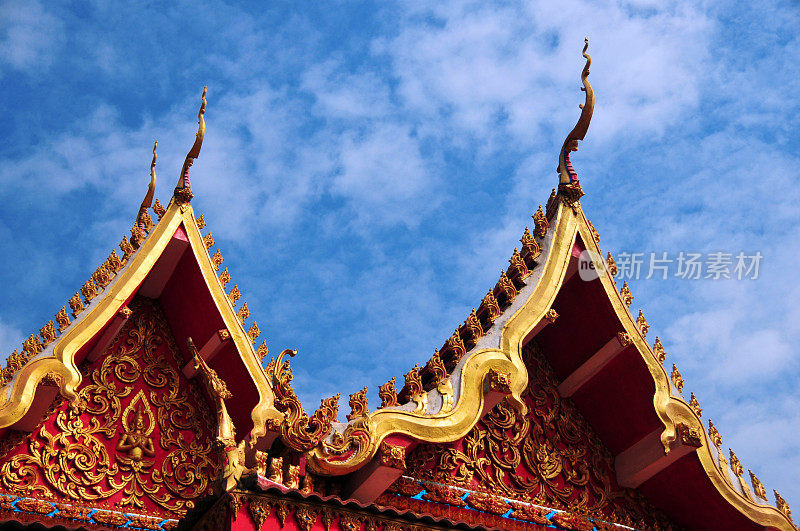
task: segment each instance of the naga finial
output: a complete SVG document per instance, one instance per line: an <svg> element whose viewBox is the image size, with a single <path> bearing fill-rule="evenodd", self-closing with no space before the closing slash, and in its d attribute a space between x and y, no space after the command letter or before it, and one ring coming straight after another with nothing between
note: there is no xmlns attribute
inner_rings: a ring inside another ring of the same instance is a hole
<svg viewBox="0 0 800 531"><path fill-rule="evenodd" d="M588 80L591 57L587 52L588 46L588 38L586 38L582 54L586 61L580 77L584 86L580 89L586 93L585 103L578 106L583 110L576 124L565 140L559 155L559 164L557 170L559 174L559 191L564 192L571 201L579 199L583 194L577 174L573 168L570 159L570 152L578 150L578 142L583 140L587 131L593 114L595 99L593 90Z"/></svg>
<svg viewBox="0 0 800 531"><path fill-rule="evenodd" d="M153 156L150 167L150 180L146 194L141 204L137 217L137 225L139 225L142 230L149 230L149 227L146 227L147 222L144 218L149 216L147 213L148 208L151 206L154 195L156 184L156 175L155 168L157 157L157 139L154 143L153 152ZM152 221L150 221L150 225L152 225Z"/></svg>
<svg viewBox="0 0 800 531"><path fill-rule="evenodd" d="M198 114L198 130L194 144L186 156L178 183L174 191L174 196L178 202L183 203L190 201L193 196L189 176L189 170L193 163L194 159L198 158L201 150L205 132L205 123L204 116L206 105L206 101L207 87L203 86L202 101Z"/></svg>

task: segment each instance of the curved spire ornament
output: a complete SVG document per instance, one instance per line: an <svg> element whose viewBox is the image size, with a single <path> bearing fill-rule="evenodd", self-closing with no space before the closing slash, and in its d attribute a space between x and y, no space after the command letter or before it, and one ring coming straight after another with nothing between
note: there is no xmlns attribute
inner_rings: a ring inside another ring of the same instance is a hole
<svg viewBox="0 0 800 531"><path fill-rule="evenodd" d="M588 80L591 57L587 52L588 46L588 38L586 38L582 54L586 61L581 76L583 85L580 89L586 93L585 103L580 105L582 112L576 124L565 140L559 155L559 164L557 170L559 174L559 190L571 201L577 200L584 195L577 175L570 161L570 152L578 150L579 141L583 140L587 131L593 114L595 99L593 90Z"/></svg>
<svg viewBox="0 0 800 531"><path fill-rule="evenodd" d="M194 159L198 158L201 150L205 132L205 123L204 116L206 105L206 101L207 87L203 86L202 101L198 114L198 130L195 141L187 155L181 171L181 175L174 191L174 198L180 203L188 203L193 197L189 175L189 170L193 163Z"/></svg>
<svg viewBox="0 0 800 531"><path fill-rule="evenodd" d="M155 168L157 157L157 140L155 140L153 148L153 156L150 167L150 180L147 191L138 211L136 221L137 226L143 231L149 231L152 226L152 220L147 212L151 205L153 200L156 184L156 175Z"/></svg>

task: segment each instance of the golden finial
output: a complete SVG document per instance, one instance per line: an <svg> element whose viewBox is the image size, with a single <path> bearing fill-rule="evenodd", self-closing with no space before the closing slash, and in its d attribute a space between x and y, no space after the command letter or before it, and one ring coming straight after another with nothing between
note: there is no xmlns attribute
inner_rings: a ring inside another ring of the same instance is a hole
<svg viewBox="0 0 800 531"><path fill-rule="evenodd" d="M612 277L612 280L616 276L618 272L618 268L616 263L611 253L608 251L606 261L606 268Z"/></svg>
<svg viewBox="0 0 800 531"><path fill-rule="evenodd" d="M269 351L268 346L267 348L266 340L264 340L257 350L256 353L259 357L263 363L264 358L268 355Z"/></svg>
<svg viewBox="0 0 800 531"><path fill-rule="evenodd" d="M249 317L250 313L246 302L242 306L237 313L237 316L242 323Z"/></svg>
<svg viewBox="0 0 800 531"><path fill-rule="evenodd" d="M77 317L84 309L84 306L80 298L80 293L76 291L76 294L71 297L68 302L72 312L73 318Z"/></svg>
<svg viewBox="0 0 800 531"><path fill-rule="evenodd" d="M205 223L204 216L202 213L197 219L196 217L196 222L198 229L202 229L205 227Z"/></svg>
<svg viewBox="0 0 800 531"><path fill-rule="evenodd" d="M626 306L630 306L634 298L632 295L630 288L626 281L624 281L623 286L620 291L620 294Z"/></svg>
<svg viewBox="0 0 800 531"><path fill-rule="evenodd" d="M674 363L671 375L671 379L678 392L682 394L682 390L684 385L684 381L676 365Z"/></svg>
<svg viewBox="0 0 800 531"><path fill-rule="evenodd" d="M764 486L751 470L748 469L754 494L759 498L765 501L768 501L766 491Z"/></svg>
<svg viewBox="0 0 800 531"><path fill-rule="evenodd" d="M155 140L153 148L153 156L150 167L150 180L146 194L140 206L136 221L142 230L148 230L145 226L144 216L151 205L154 195L156 184L156 174L155 169L157 157L157 140Z"/></svg>
<svg viewBox="0 0 800 531"><path fill-rule="evenodd" d="M55 315L56 321L58 324L58 331L61 332L69 326L70 322L69 318L66 311L66 307L62 307L62 309L58 311Z"/></svg>
<svg viewBox="0 0 800 531"><path fill-rule="evenodd" d="M254 321L249 329L248 328L247 334L252 343L255 344L256 339L257 339L260 334L260 330L258 327L257 323Z"/></svg>
<svg viewBox="0 0 800 531"><path fill-rule="evenodd" d="M223 258L219 249L217 249L213 256L211 258L212 263L215 270L215 271L219 271L219 266L223 263Z"/></svg>
<svg viewBox="0 0 800 531"><path fill-rule="evenodd" d="M163 206L158 198L156 198L154 203L152 207L153 212L156 214L159 220L163 217L166 212L165 208Z"/></svg>
<svg viewBox="0 0 800 531"><path fill-rule="evenodd" d="M666 357L666 353L664 348L658 336L656 336L655 341L653 347L653 351L655 355L659 362L663 364Z"/></svg>
<svg viewBox="0 0 800 531"><path fill-rule="evenodd" d="M712 443L718 450L721 456L721 448L722 440L721 436L710 418L708 421L709 428L708 431L709 437Z"/></svg>
<svg viewBox="0 0 800 531"><path fill-rule="evenodd" d="M362 390L350 395L349 404L351 408L351 413L346 416L347 420L350 421L360 417L368 415L367 397L366 395L368 388L364 387Z"/></svg>
<svg viewBox="0 0 800 531"><path fill-rule="evenodd" d="M393 407L398 405L398 395L395 386L395 377L393 377L387 382L379 387L379 398L382 400L379 409L387 407Z"/></svg>
<svg viewBox="0 0 800 531"><path fill-rule="evenodd" d="M208 251L215 243L212 235L213 234L209 232L203 239L203 241Z"/></svg>
<svg viewBox="0 0 800 531"><path fill-rule="evenodd" d="M40 329L40 335L42 339L42 345L46 346L57 338L57 333L53 321L49 321L45 326Z"/></svg>
<svg viewBox="0 0 800 531"><path fill-rule="evenodd" d="M698 417L702 417L702 410L699 404L699 402L693 392L692 392L690 396L690 400L689 404L692 409L697 415Z"/></svg>
<svg viewBox="0 0 800 531"><path fill-rule="evenodd" d="M219 280L221 285L224 290L227 284L231 279L227 266L219 276Z"/></svg>
<svg viewBox="0 0 800 531"><path fill-rule="evenodd" d="M228 297L230 300L233 306L236 306L237 301L241 298L241 294L237 284L236 283L230 292L229 291Z"/></svg>
<svg viewBox="0 0 800 531"><path fill-rule="evenodd" d="M588 80L591 57L587 52L588 46L588 38L586 38L582 54L586 61L581 76L583 87L580 89L586 93L584 104L580 105L582 112L575 126L566 138L559 154L559 163L557 171L559 175L559 191L564 193L572 201L579 199L583 194L578 177L572 166L569 155L573 151L577 151L579 141L583 140L588 129L593 113L595 99L593 90Z"/></svg>
<svg viewBox="0 0 800 531"><path fill-rule="evenodd" d="M205 123L204 116L206 105L206 101L207 87L203 86L202 101L198 114L198 130L194 144L186 156L178 183L174 191L174 196L179 203L185 203L191 200L193 196L189 176L189 170L193 163L194 159L198 158L200 153L204 137L205 129Z"/></svg>
<svg viewBox="0 0 800 531"><path fill-rule="evenodd" d="M731 468L737 479L739 484L741 494L751 501L753 501L750 489L742 477L744 472L743 467L737 456L735 454L729 447Z"/></svg>
<svg viewBox="0 0 800 531"><path fill-rule="evenodd" d="M642 310L640 309L636 322L639 328L644 338L649 330L649 325L647 322Z"/></svg>
<svg viewBox="0 0 800 531"><path fill-rule="evenodd" d="M791 510L788 504L776 490L773 490L776 502L776 506L778 510L779 510L793 523L791 516Z"/></svg>

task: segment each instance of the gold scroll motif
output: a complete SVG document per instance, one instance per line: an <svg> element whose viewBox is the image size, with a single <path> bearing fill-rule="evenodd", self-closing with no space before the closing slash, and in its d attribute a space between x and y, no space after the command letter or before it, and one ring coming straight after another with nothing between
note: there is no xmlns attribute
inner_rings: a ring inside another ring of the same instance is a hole
<svg viewBox="0 0 800 531"><path fill-rule="evenodd" d="M560 396L557 390L558 383L549 365L537 347L529 345L524 350L530 383L523 394L529 413L524 416L506 400L502 401L471 430L461 441L447 445L422 444L407 457L408 476L518 500L608 519L629 519L634 522L668 524L664 515L660 513L635 491L618 487L614 475L613 457L571 401Z"/></svg>
<svg viewBox="0 0 800 531"><path fill-rule="evenodd" d="M178 368L181 358L162 312L155 302L138 298L132 304L134 314L111 344L100 362L84 368L85 382L73 404L58 399L51 408L41 425L0 458L0 489L10 493L56 500L60 499L85 501L106 500L116 508L144 508L144 500L148 499L173 514L182 515L194 505L193 500L208 493L210 480L218 475L218 460L207 426L214 426L214 419L196 383L182 381Z"/></svg>

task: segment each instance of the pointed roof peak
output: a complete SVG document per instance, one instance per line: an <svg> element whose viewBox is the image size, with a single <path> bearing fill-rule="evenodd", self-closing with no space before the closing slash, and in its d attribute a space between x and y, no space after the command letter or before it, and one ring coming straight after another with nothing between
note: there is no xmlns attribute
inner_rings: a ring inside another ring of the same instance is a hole
<svg viewBox="0 0 800 531"><path fill-rule="evenodd" d="M204 115L207 101L206 100L207 88L205 85L201 96L202 102L198 114L198 130L195 141L188 153L185 159L178 182L174 191L174 197L180 203L185 203L190 201L193 196L189 175L189 170L192 165L194 160L198 158L201 150L205 132L205 124Z"/></svg>
<svg viewBox="0 0 800 531"><path fill-rule="evenodd" d="M559 154L559 162L557 170L559 174L559 192L565 195L570 202L577 201L584 194L581 187L577 174L572 166L570 159L570 152L578 150L579 141L583 140L587 131L593 114L595 99L594 93L588 78L590 72L591 56L587 52L589 42L587 37L581 54L586 60L581 76L582 84L581 90L585 92L585 103L578 106L583 110L575 126L566 138Z"/></svg>

